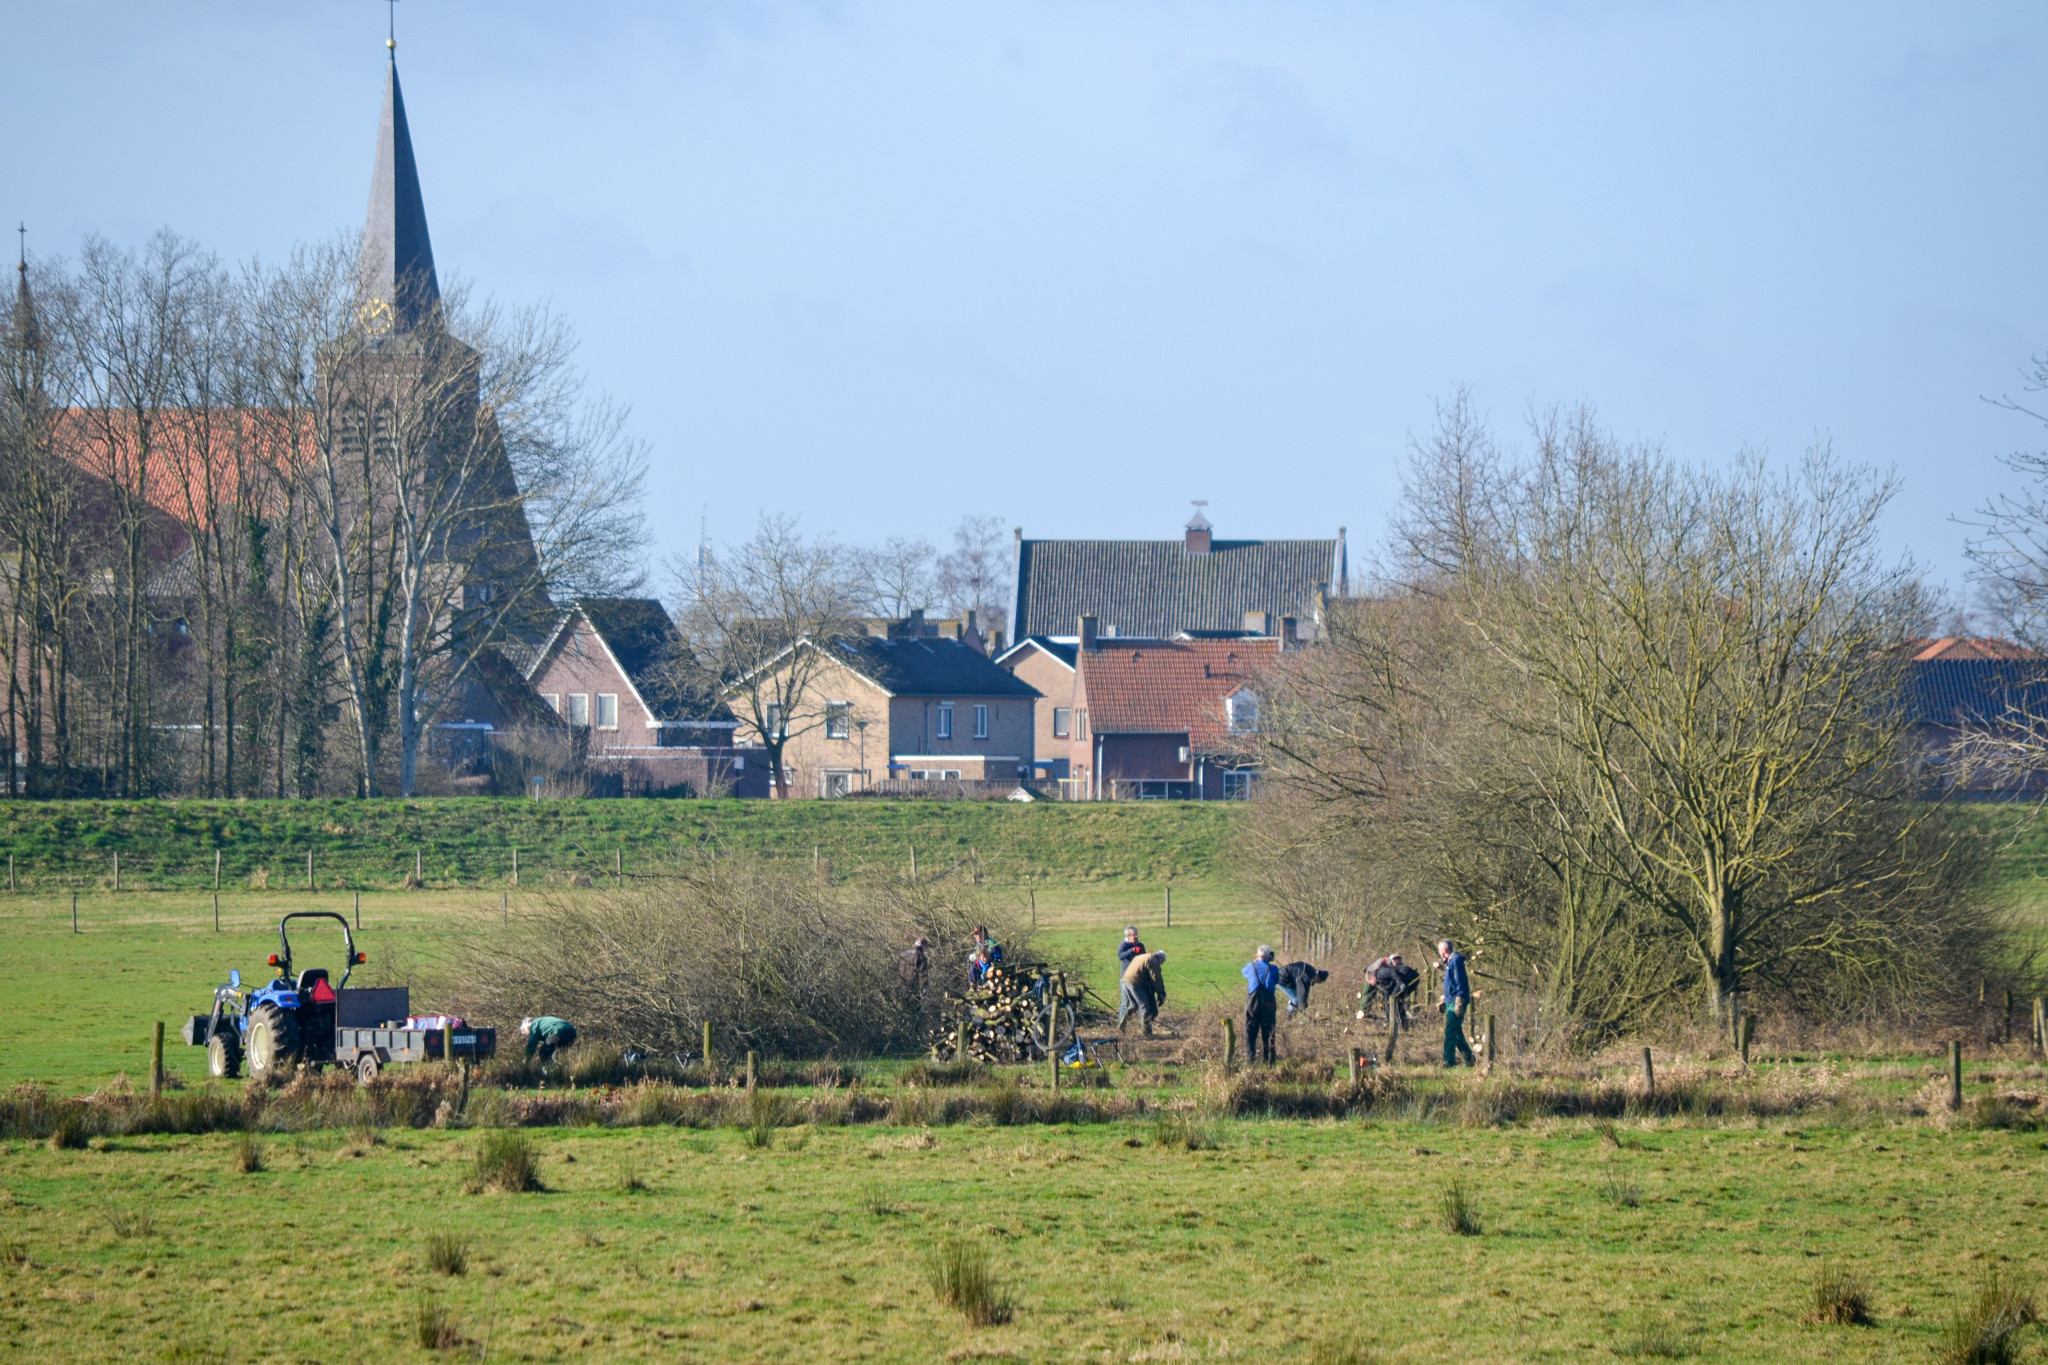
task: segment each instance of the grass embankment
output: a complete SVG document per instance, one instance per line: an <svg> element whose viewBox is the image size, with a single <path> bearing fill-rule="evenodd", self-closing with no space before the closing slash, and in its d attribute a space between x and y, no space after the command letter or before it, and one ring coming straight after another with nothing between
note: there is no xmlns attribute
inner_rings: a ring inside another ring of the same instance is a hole
<svg viewBox="0 0 2048 1365"><path fill-rule="evenodd" d="M1063 803L1051 802L528 800L448 797L416 800L0 802L0 859L12 855L18 885L34 889L112 887L117 851L124 887L211 889L217 851L225 889L304 889L308 852L320 890L389 889L405 885L418 865L427 887L510 887L517 848L522 885L577 876L609 878L621 850L628 875L698 847L784 858L819 857L843 868L880 863L907 865L914 849L924 871L970 860L1003 882L1198 879L1225 872L1235 803Z"/></svg>
<svg viewBox="0 0 2048 1365"><path fill-rule="evenodd" d="M1922 1121L1851 1126L1645 1121L1614 1128L1565 1121L1494 1129L1415 1121L1316 1123L1206 1119L1189 1126L1119 1123L1057 1128L781 1128L763 1146L748 1128L526 1129L543 1193L481 1193L480 1148L513 1146L504 1130L121 1137L82 1151L0 1142L0 1354L40 1359L437 1359L419 1340L499 1360L1191 1360L1283 1355L1353 1361L1340 1350L1377 1344L1388 1360L1572 1360L1645 1357L1760 1362L1931 1360L1949 1315L1993 1268L2023 1276L2048 1253L2048 1157L2038 1133L1945 1131ZM987 1249L995 1290L1016 1303L1007 1325L973 1328L927 1285L928 1259L956 1238ZM1874 1326L1802 1323L1825 1266L1844 1268L1868 1283ZM1473 1236L1443 1226L1443 1195L1460 1185Z"/></svg>

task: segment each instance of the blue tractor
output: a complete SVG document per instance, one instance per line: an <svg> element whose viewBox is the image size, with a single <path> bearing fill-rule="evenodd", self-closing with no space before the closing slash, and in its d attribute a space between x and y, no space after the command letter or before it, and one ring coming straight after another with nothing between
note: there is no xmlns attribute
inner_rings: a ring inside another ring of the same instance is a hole
<svg viewBox="0 0 2048 1365"><path fill-rule="evenodd" d="M267 959L276 974L266 986L246 988L237 969L215 992L210 1014L189 1016L182 1031L186 1043L207 1048L210 1075L225 1079L239 1077L245 1060L251 1077L260 1081L288 1075L299 1066L347 1066L366 1084L388 1063L462 1058L477 1061L494 1053L495 1030L487 1027L409 1028L409 993L404 987L350 991L346 984L355 967L368 960L356 947L348 918L334 912L292 912L279 921L280 951ZM332 981L327 967L296 969L288 927L293 920L331 920L340 925L344 938L344 968L340 981Z"/></svg>

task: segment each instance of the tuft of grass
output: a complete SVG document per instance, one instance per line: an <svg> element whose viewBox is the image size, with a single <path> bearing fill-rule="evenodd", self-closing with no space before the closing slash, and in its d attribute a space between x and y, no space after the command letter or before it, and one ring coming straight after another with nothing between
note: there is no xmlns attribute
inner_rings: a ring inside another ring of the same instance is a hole
<svg viewBox="0 0 2048 1365"><path fill-rule="evenodd" d="M425 1350L438 1352L454 1349L463 1343L455 1314L433 1294L422 1292L416 1302L413 1318L413 1337L418 1346Z"/></svg>
<svg viewBox="0 0 2048 1365"><path fill-rule="evenodd" d="M49 1146L53 1151L82 1150L87 1147L89 1136L83 1118L75 1113L66 1113L59 1118L50 1133Z"/></svg>
<svg viewBox="0 0 2048 1365"><path fill-rule="evenodd" d="M230 1166L234 1172L242 1174L260 1173L266 1169L265 1156L262 1142L253 1134L245 1131L237 1134L231 1149Z"/></svg>
<svg viewBox="0 0 2048 1365"><path fill-rule="evenodd" d="M513 1130L492 1130L484 1134L478 1146L472 1184L475 1189L515 1193L542 1191L545 1187L539 1177L539 1153L536 1144L523 1133Z"/></svg>
<svg viewBox="0 0 2048 1365"><path fill-rule="evenodd" d="M988 1248L980 1242L952 1238L934 1249L927 1258L927 1279L939 1302L960 1312L972 1325L987 1326L1005 1324L1014 1316L1014 1304L1008 1292L996 1280Z"/></svg>
<svg viewBox="0 0 2048 1365"><path fill-rule="evenodd" d="M1936 1356L1938 1365L2012 1365L2020 1359L2021 1339L2026 1328L2041 1321L2031 1288L2010 1280L1994 1269L1982 1282L1974 1299L1957 1310L1944 1331Z"/></svg>
<svg viewBox="0 0 2048 1365"><path fill-rule="evenodd" d="M168 1365L227 1365L229 1358L229 1346L224 1344L218 1348L189 1344L181 1344L172 1347L163 1358Z"/></svg>
<svg viewBox="0 0 2048 1365"><path fill-rule="evenodd" d="M1154 1121L1151 1141L1157 1146L1191 1151L1216 1149L1219 1144L1213 1129L1196 1121L1186 1113L1175 1112L1160 1114Z"/></svg>
<svg viewBox="0 0 2048 1365"><path fill-rule="evenodd" d="M1445 1231L1457 1236L1477 1236L1483 1234L1483 1224L1470 1193L1462 1179L1453 1179L1443 1187L1439 1199L1439 1220Z"/></svg>
<svg viewBox="0 0 2048 1365"><path fill-rule="evenodd" d="M1873 1321L1871 1292L1866 1280L1841 1267L1825 1263L1815 1278L1812 1305L1804 1319L1809 1323L1832 1325L1868 1325Z"/></svg>
<svg viewBox="0 0 2048 1365"><path fill-rule="evenodd" d="M1695 1354L1695 1346L1675 1324L1661 1320L1644 1324L1627 1342L1616 1347L1616 1353L1626 1357L1661 1359L1679 1359Z"/></svg>
<svg viewBox="0 0 2048 1365"><path fill-rule="evenodd" d="M466 1274L469 1246L466 1239L453 1232L442 1231L430 1234L425 1243L425 1259L428 1269L433 1273L450 1276Z"/></svg>
<svg viewBox="0 0 2048 1365"><path fill-rule="evenodd" d="M1303 1357L1304 1365L1379 1365L1385 1359L1374 1346L1345 1340L1324 1340L1312 1344Z"/></svg>
<svg viewBox="0 0 2048 1365"><path fill-rule="evenodd" d="M628 1194L645 1192L651 1188L636 1157L628 1155L622 1159L619 1170L619 1192Z"/></svg>
<svg viewBox="0 0 2048 1365"><path fill-rule="evenodd" d="M1640 1206L1642 1197L1640 1187L1616 1171L1610 1170L1604 1175L1600 1188L1601 1198L1619 1208L1636 1208Z"/></svg>
<svg viewBox="0 0 2048 1365"><path fill-rule="evenodd" d="M774 1144L776 1129L783 1117L784 1108L782 1098L757 1087L748 1100L748 1124L743 1133L743 1142L750 1148L766 1150Z"/></svg>
<svg viewBox="0 0 2048 1365"><path fill-rule="evenodd" d="M153 1216L146 1211L111 1210L108 1216L110 1227L119 1238L130 1239L152 1236L155 1231Z"/></svg>
<svg viewBox="0 0 2048 1365"><path fill-rule="evenodd" d="M31 1262L27 1243L21 1239L9 1238L0 1241L0 1263L12 1267L25 1267Z"/></svg>

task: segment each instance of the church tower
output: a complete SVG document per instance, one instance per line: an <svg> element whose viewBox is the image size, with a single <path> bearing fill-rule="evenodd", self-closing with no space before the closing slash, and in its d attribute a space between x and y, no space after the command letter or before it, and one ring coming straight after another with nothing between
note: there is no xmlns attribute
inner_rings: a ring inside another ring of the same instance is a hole
<svg viewBox="0 0 2048 1365"><path fill-rule="evenodd" d="M440 294L421 187L393 47L391 54L366 222L360 257L361 284L372 309L389 315L393 331L410 331L440 306Z"/></svg>

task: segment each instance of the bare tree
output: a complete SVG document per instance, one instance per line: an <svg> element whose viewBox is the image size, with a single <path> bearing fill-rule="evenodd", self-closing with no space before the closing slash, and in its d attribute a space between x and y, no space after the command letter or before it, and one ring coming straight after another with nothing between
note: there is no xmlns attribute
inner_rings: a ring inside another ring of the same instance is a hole
<svg viewBox="0 0 2048 1365"><path fill-rule="evenodd" d="M680 603L678 624L692 654L675 662L683 686L724 696L742 724L768 751L774 795L786 799L791 793L784 755L788 741L824 723L823 710L813 702L814 685L830 663L820 648L845 635L861 633L859 618L866 598L866 580L857 556L829 539L804 537L791 517L762 514L752 540L673 566Z"/></svg>
<svg viewBox="0 0 2048 1365"><path fill-rule="evenodd" d="M930 609L939 593L933 546L922 538L894 536L878 547L855 551L857 565L863 581L864 609L873 615L894 619L906 618L913 610Z"/></svg>
<svg viewBox="0 0 2048 1365"><path fill-rule="evenodd" d="M1984 605L1998 625L2015 640L2037 651L2048 650L2048 451L2016 451L2000 461L2023 481L2018 491L1997 494L1978 509L1973 520L1964 523L1977 532L1965 547ZM2048 426L2048 412L2029 402L2008 397L1997 400L1999 406ZM2030 392L2048 392L2048 355L2034 358L2027 387Z"/></svg>
<svg viewBox="0 0 2048 1365"><path fill-rule="evenodd" d="M958 613L975 612L982 631L1006 630L1012 586L1012 566L1008 543L1002 532L1002 519L995 516L965 516L955 530L953 548L938 560L938 594L950 610Z"/></svg>

